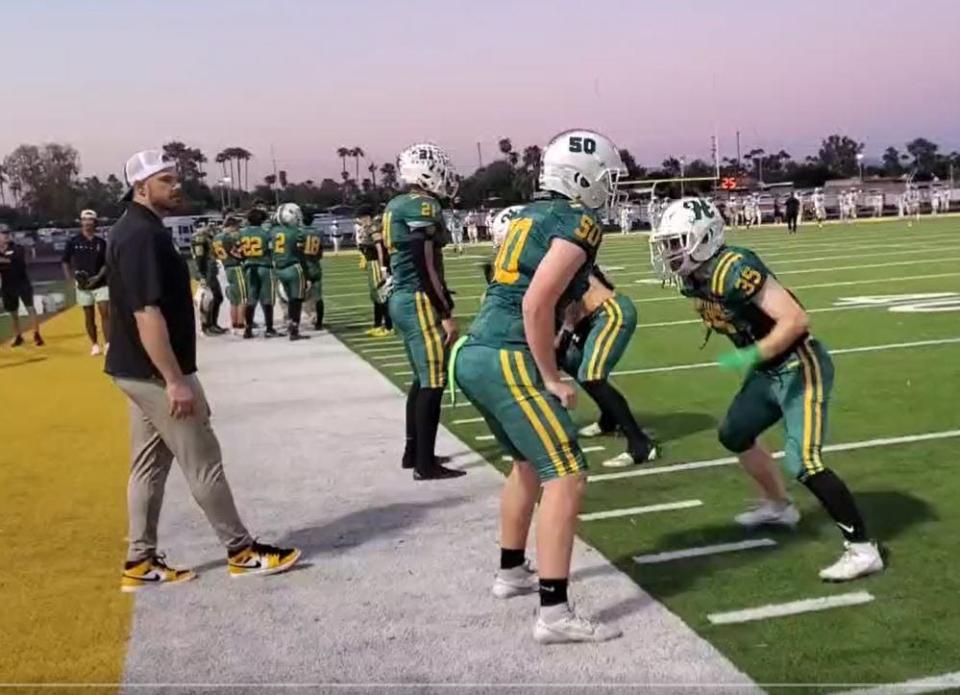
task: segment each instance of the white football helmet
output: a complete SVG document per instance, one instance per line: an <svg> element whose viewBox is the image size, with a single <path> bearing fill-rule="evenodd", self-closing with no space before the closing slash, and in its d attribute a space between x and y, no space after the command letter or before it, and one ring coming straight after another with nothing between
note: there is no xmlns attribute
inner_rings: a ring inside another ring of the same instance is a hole
<svg viewBox="0 0 960 695"><path fill-rule="evenodd" d="M455 196L459 184L453 163L446 151L433 143L419 143L406 148L398 156L398 178L402 183L418 186L440 197L451 198Z"/></svg>
<svg viewBox="0 0 960 695"><path fill-rule="evenodd" d="M616 145L607 137L594 131L576 129L563 132L553 138L543 152L539 183L540 189L558 193L595 210L615 202L618 183L621 176L626 175L626 170Z"/></svg>
<svg viewBox="0 0 960 695"><path fill-rule="evenodd" d="M649 238L652 265L661 278L669 279L676 275L687 276L717 253L724 243L724 224L722 216L713 204L699 198L688 197L672 202L664 212L656 229Z"/></svg>
<svg viewBox="0 0 960 695"><path fill-rule="evenodd" d="M303 225L303 215L299 206L294 203L284 203L279 206L276 212L276 219L279 224L293 227L297 227Z"/></svg>
<svg viewBox="0 0 960 695"><path fill-rule="evenodd" d="M515 205L500 210L493 218L490 228L490 232L491 238L494 248L500 248L507 235L511 221L517 218L524 205Z"/></svg>

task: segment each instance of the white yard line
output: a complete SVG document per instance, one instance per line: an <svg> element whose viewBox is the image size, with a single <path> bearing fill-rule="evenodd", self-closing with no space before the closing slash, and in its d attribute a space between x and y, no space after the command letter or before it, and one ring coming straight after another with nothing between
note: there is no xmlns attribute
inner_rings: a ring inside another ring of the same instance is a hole
<svg viewBox="0 0 960 695"><path fill-rule="evenodd" d="M960 337L954 338L936 339L899 343L894 343L846 348L830 349L829 354L836 355L902 349L943 345L960 343ZM611 376L621 376L678 371L716 367L716 362L701 362L687 364L629 370L623 370L611 372Z"/></svg>
<svg viewBox="0 0 960 695"><path fill-rule="evenodd" d="M452 424L456 425L469 424L484 422L484 417L474 417L472 418L467 418L454 420Z"/></svg>
<svg viewBox="0 0 960 695"><path fill-rule="evenodd" d="M847 451L871 448L882 447L960 437L960 429L857 441L823 446L823 452ZM632 470L614 473L591 475L588 479L590 483L633 477L671 473L728 465L737 463L738 459L733 456L651 468L637 468ZM784 451L779 451L772 454L775 459L783 458Z"/></svg>
<svg viewBox="0 0 960 695"><path fill-rule="evenodd" d="M939 692L949 689L960 689L960 671L924 678L911 680L899 683L886 684L878 686L834 693L831 695L915 695Z"/></svg>
<svg viewBox="0 0 960 695"><path fill-rule="evenodd" d="M766 547L773 547L778 544L771 538L763 538L738 542L709 545L645 555L635 556L633 559L635 563L643 565L648 564L657 564L681 559L733 552Z"/></svg>
<svg viewBox="0 0 960 695"><path fill-rule="evenodd" d="M754 621L850 606L865 604L874 601L874 596L868 592L863 591L802 600L779 604L773 604L747 609L722 613L714 613L707 616L710 622L717 625L732 624Z"/></svg>
<svg viewBox="0 0 960 695"><path fill-rule="evenodd" d="M682 501L645 506L626 508L589 513L579 515L580 521L588 521L638 515L657 512L679 510L702 506L702 500L686 500Z"/></svg>

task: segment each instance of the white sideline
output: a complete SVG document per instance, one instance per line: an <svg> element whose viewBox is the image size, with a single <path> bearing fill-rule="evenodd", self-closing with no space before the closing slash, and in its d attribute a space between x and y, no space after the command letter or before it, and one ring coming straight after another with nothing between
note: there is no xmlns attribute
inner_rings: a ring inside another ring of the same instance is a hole
<svg viewBox="0 0 960 695"><path fill-rule="evenodd" d="M823 447L824 452L846 451L913 443L960 437L960 429L859 441L828 445ZM652 468L638 468L630 471L593 475L589 476L588 481L594 482L677 472L728 465L736 463L738 459L733 456L714 459ZM783 457L784 451L777 451L772 454L773 458L778 459Z"/></svg>
<svg viewBox="0 0 960 695"><path fill-rule="evenodd" d="M682 559L725 553L764 547L772 547L777 545L775 540L768 538L695 547L674 551L668 551L659 553L636 556L632 559L638 564L657 564Z"/></svg>
<svg viewBox="0 0 960 695"><path fill-rule="evenodd" d="M960 343L960 337L955 338L937 339L899 343L894 343L847 348L829 349L830 354L833 355L880 351L896 349L942 345ZM611 376L620 376L678 371L711 367L717 367L716 362L702 362L680 365L615 371L611 372Z"/></svg>
<svg viewBox="0 0 960 695"><path fill-rule="evenodd" d="M708 620L716 625L741 623L831 609L868 603L874 601L874 596L868 592L862 591L843 594L802 600L779 604L771 604L754 608L722 613L707 614Z"/></svg>
<svg viewBox="0 0 960 695"><path fill-rule="evenodd" d="M885 684L879 686L833 693L832 695L916 695L943 691L949 688L960 688L960 671L897 683Z"/></svg>
<svg viewBox="0 0 960 695"><path fill-rule="evenodd" d="M702 500L686 500L676 502L603 511L590 513L580 514L578 518L582 521L587 521L612 518L658 512L685 509L702 506Z"/></svg>

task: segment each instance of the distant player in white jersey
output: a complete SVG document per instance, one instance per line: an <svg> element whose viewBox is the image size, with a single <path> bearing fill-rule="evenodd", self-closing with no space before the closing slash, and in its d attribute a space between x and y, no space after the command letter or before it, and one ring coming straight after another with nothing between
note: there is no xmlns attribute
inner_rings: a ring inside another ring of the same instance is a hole
<svg viewBox="0 0 960 695"><path fill-rule="evenodd" d="M619 218L620 226L622 234L626 234L631 229L632 223L632 210L626 206L620 208Z"/></svg>
<svg viewBox="0 0 960 695"><path fill-rule="evenodd" d="M737 195L731 195L728 200L727 208L730 225L735 229L739 228L740 224L741 206L741 201Z"/></svg>
<svg viewBox="0 0 960 695"><path fill-rule="evenodd" d="M762 224L762 215L760 195L757 193L751 196L751 200L753 209L754 219L754 223L758 226Z"/></svg>
<svg viewBox="0 0 960 695"><path fill-rule="evenodd" d="M849 218L855 221L858 217L858 211L861 191L857 190L851 190L848 194L848 208Z"/></svg>
<svg viewBox="0 0 960 695"><path fill-rule="evenodd" d="M885 201L885 197L883 191L877 191L873 197L874 217L882 217Z"/></svg>
<svg viewBox="0 0 960 695"><path fill-rule="evenodd" d="M456 253L463 254L464 226L463 220L457 211L452 211L449 216L448 226L450 231L452 241Z"/></svg>
<svg viewBox="0 0 960 695"><path fill-rule="evenodd" d="M943 189L940 193L941 201L941 211L945 213L950 213L951 197L951 193L952 189L948 187Z"/></svg>
<svg viewBox="0 0 960 695"><path fill-rule="evenodd" d="M826 218L825 196L821 188L817 187L814 191L812 196L812 200L814 208L814 215L819 227L821 229Z"/></svg>
<svg viewBox="0 0 960 695"><path fill-rule="evenodd" d="M472 211L466 216L466 226L468 239L471 244L478 244L479 239L478 212Z"/></svg>

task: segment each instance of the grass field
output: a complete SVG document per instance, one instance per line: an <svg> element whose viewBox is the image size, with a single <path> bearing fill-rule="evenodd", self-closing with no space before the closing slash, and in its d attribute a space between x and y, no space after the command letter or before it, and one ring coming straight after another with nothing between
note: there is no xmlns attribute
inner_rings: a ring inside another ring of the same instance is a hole
<svg viewBox="0 0 960 695"><path fill-rule="evenodd" d="M729 343L717 335L701 350L704 330L688 302L652 279L645 236L613 236L605 241L599 258L621 291L637 301L641 324L614 377L643 424L653 429L665 444L665 457L653 470L629 469L624 476L604 478L600 461L623 450L623 440L607 437L587 442L592 475L583 512L588 513L695 500L698 506L582 522L580 534L760 683L812 683L897 682L960 670L960 559L955 552L960 530L960 481L955 475L960 442L960 262L960 218L940 218L911 227L900 221L808 228L789 238L780 227L729 234L730 242L753 247L810 311L815 335L833 350L837 373L826 442L853 446L824 455L856 493L872 533L890 550L888 572L844 587L821 584L816 571L838 557L841 537L806 490L794 482L790 488L804 516L796 532L744 532L731 521L753 494L746 478L734 464L672 469L677 464L726 458L714 431L738 385L738 377L718 370L710 363ZM330 324L344 341L403 389L411 377L399 340L366 338L370 312L365 279L354 255L326 259L325 286ZM714 625L708 614L867 590L874 599L862 605L740 624ZM479 267L490 251L481 245L446 261L449 285L457 292L457 314L465 331L478 307L484 281ZM444 406L444 424L501 468L506 465L484 426L470 405ZM633 557L698 546L768 538L775 542L765 547L658 564L637 564ZM583 393L574 416L580 425L593 421L597 411ZM774 427L764 440L771 448L780 448L780 433ZM892 442L872 441L932 434L932 439Z"/></svg>

